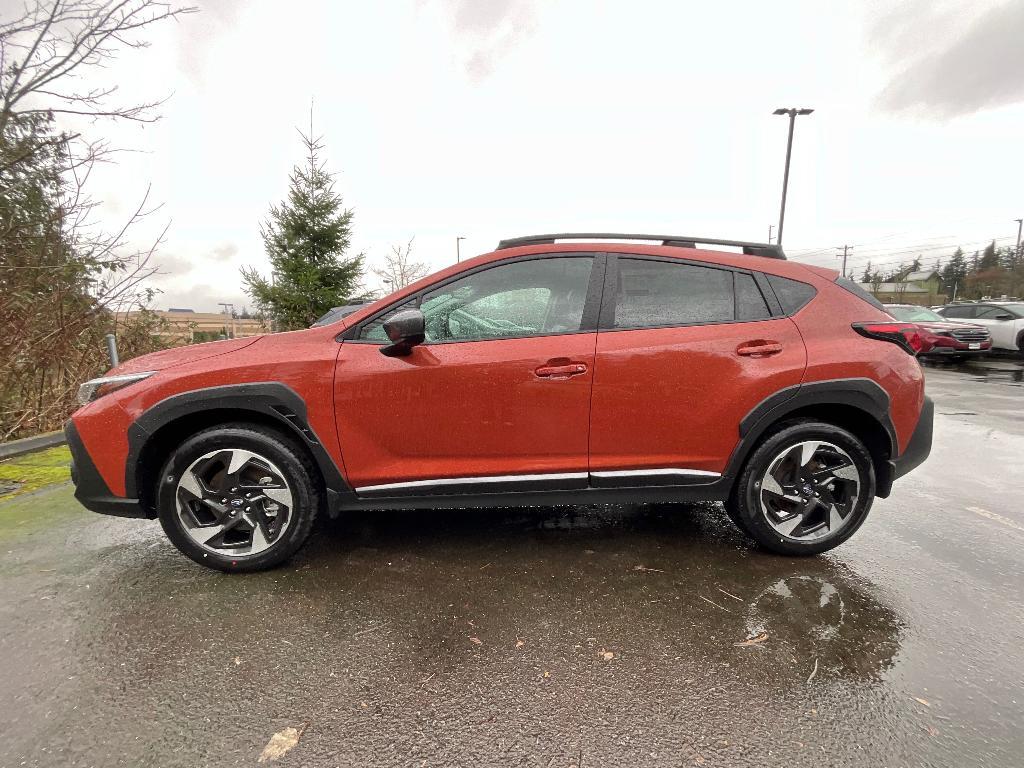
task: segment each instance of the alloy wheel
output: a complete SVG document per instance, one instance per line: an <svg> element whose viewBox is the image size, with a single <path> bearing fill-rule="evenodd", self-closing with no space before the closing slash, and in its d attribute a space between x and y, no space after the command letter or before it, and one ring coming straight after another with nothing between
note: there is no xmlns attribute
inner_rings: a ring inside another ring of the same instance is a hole
<svg viewBox="0 0 1024 768"><path fill-rule="evenodd" d="M234 448L216 450L200 456L184 471L178 483L175 497L178 517L186 534L201 547L215 554L237 557L253 556L265 551L279 541L291 522L293 506L293 494L281 471L270 460L251 451Z"/></svg>
<svg viewBox="0 0 1024 768"><path fill-rule="evenodd" d="M790 539L808 541L835 534L850 521L860 493L860 474L852 458L842 449L832 443L816 440L807 440L788 447L771 462L757 486L762 513L769 524L780 534Z"/></svg>

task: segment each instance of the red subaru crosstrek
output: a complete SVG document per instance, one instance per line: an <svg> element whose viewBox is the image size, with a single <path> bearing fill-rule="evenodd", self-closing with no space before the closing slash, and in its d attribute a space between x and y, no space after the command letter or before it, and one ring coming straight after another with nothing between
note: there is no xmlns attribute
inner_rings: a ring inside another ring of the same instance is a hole
<svg viewBox="0 0 1024 768"><path fill-rule="evenodd" d="M232 572L262 569L284 561L304 543L319 512L335 516L347 510L721 500L738 527L770 551L794 555L820 553L841 543L861 526L876 496L887 496L895 479L921 463L930 451L933 411L915 355L923 343L916 325L892 320L877 301L834 271L788 262L777 246L673 236L567 234L508 239L491 253L454 265L330 324L305 330L177 348L137 358L82 386L82 406L67 425L77 498L92 511L159 520L173 544L196 562ZM732 246L737 252L712 251L698 246Z"/></svg>

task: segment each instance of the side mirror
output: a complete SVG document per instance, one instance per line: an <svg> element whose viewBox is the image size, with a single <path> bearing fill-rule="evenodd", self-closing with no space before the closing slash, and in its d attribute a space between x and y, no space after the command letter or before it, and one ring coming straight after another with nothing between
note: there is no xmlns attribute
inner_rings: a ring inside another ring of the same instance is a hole
<svg viewBox="0 0 1024 768"><path fill-rule="evenodd" d="M1013 315L1009 313L1002 313L995 315L995 319L1002 321L1015 319Z"/></svg>
<svg viewBox="0 0 1024 768"><path fill-rule="evenodd" d="M420 309L406 309L396 313L383 323L383 329L393 344L381 348L380 352L386 356L392 357L409 355L413 347L423 342L425 338L425 319Z"/></svg>

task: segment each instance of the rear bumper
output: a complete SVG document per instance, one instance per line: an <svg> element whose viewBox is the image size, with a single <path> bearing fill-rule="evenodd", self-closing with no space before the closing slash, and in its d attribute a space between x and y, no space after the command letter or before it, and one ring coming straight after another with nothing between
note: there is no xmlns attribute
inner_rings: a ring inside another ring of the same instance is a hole
<svg viewBox="0 0 1024 768"><path fill-rule="evenodd" d="M122 498L113 495L96 468L81 439L73 422L69 420L65 427L65 434L72 458L71 475L75 488L75 497L87 509L99 513L132 518L143 518L147 516L138 499Z"/></svg>
<svg viewBox="0 0 1024 768"><path fill-rule="evenodd" d="M991 350L991 345L980 349L970 349L966 347L961 348L951 347L934 347L926 353L921 353L919 357L935 357L958 356L972 356L988 354Z"/></svg>
<svg viewBox="0 0 1024 768"><path fill-rule="evenodd" d="M890 461L892 468L892 479L894 480L908 473L925 461L929 455L932 446L934 411L934 404L930 397L925 396L923 405L918 423L905 450L897 459Z"/></svg>

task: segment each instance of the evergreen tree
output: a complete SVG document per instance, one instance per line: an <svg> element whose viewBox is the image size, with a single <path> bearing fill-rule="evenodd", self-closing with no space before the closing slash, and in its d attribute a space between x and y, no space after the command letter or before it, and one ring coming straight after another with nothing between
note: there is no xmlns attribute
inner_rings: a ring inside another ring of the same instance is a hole
<svg viewBox="0 0 1024 768"><path fill-rule="evenodd" d="M242 268L243 288L251 296L260 312L274 321L279 330L307 328L320 316L333 307L345 304L359 290L364 260L363 254L346 257L351 242L352 210L344 209L341 196L334 191L333 175L327 172L319 157L324 147L319 139L300 133L308 154L304 165L295 167L290 175L288 198L279 205L271 206L269 215L261 227L265 250L271 264L272 276L268 281L253 267Z"/></svg>
<svg viewBox="0 0 1024 768"><path fill-rule="evenodd" d="M949 298L953 298L954 292L961 294L964 288L964 282L967 275L967 264L962 249L958 248L943 269L941 275L942 279L943 289Z"/></svg>
<svg viewBox="0 0 1024 768"><path fill-rule="evenodd" d="M870 260L866 264L863 274L861 278L861 283L868 283L872 282L872 264Z"/></svg>
<svg viewBox="0 0 1024 768"><path fill-rule="evenodd" d="M989 270L998 266L998 259L996 251L995 240L984 249L984 250L981 258L975 271L984 271Z"/></svg>

